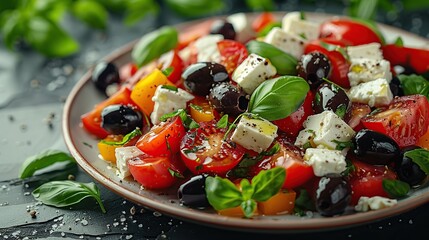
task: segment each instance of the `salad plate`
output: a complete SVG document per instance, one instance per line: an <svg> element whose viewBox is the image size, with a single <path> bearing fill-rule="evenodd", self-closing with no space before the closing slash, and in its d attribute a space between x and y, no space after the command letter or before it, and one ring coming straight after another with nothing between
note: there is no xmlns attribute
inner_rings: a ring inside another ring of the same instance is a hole
<svg viewBox="0 0 429 240"><path fill-rule="evenodd" d="M256 216L250 219L223 216L217 214L214 210L194 209L183 206L179 203L177 196L177 185L165 190L145 190L137 182L130 179L122 180L116 176L115 170L107 162L100 160L97 145L98 140L86 132L81 126L81 115L91 110L94 106L106 97L96 89L91 80L91 72L88 71L77 83L70 93L64 107L62 128L65 142L70 152L75 158L82 169L98 182L117 194L135 203L161 213L184 220L215 227L249 231L289 232L312 231L335 229L359 225L390 217L410 210L429 202L429 188L422 188L412 192L409 197L398 201L398 204L393 207L373 211L354 213L331 217L322 217L316 213L308 214L304 216L286 215L264 216ZM407 45L419 47L429 46L428 40L403 30L382 24L377 24L388 42L393 42L399 35ZM111 52L104 60L113 62L119 67L131 62L131 52L137 41L133 41L118 49ZM181 32L190 31L194 25L204 21L212 21L218 18L224 18L224 15L212 18L182 23L174 26ZM307 12L306 16L309 20L320 22L336 16L333 15ZM275 16L280 20L287 12L274 12ZM256 17L258 13L248 13L250 20Z"/></svg>

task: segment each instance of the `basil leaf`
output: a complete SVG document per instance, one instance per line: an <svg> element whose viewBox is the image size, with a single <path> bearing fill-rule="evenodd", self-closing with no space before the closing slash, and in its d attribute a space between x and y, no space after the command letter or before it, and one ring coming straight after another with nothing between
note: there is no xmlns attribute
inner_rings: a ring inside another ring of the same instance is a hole
<svg viewBox="0 0 429 240"><path fill-rule="evenodd" d="M146 16L151 13L156 15L159 11L159 6L155 1L151 0L129 0L125 3L127 3L126 11L126 15L124 21L126 25L130 26L136 23L142 19Z"/></svg>
<svg viewBox="0 0 429 240"><path fill-rule="evenodd" d="M285 169L280 167L276 167L268 170L263 170L257 175L252 179L252 184L254 188L254 192L252 198L253 199L260 202L265 201L277 194L283 185L286 175Z"/></svg>
<svg viewBox="0 0 429 240"><path fill-rule="evenodd" d="M404 45L403 40L400 36L398 37L397 37L394 43L394 45L401 47L405 46Z"/></svg>
<svg viewBox="0 0 429 240"><path fill-rule="evenodd" d="M378 0L361 0L359 1L350 1L351 5L348 10L350 16L365 19L373 19L377 10Z"/></svg>
<svg viewBox="0 0 429 240"><path fill-rule="evenodd" d="M173 68L172 66L167 68L163 70L162 69L162 73L167 77L169 77L172 72L173 72L174 68L174 66ZM169 85L164 85L167 86L171 86Z"/></svg>
<svg viewBox="0 0 429 240"><path fill-rule="evenodd" d="M114 141L109 141L103 140L99 141L101 142L108 145L118 146L122 146L129 142L132 139L137 136L142 135L141 129L137 128L136 129L129 133L124 136L121 141L116 142Z"/></svg>
<svg viewBox="0 0 429 240"><path fill-rule="evenodd" d="M196 17L211 14L218 12L226 7L224 0L166 0L168 7L175 11L174 12L186 17Z"/></svg>
<svg viewBox="0 0 429 240"><path fill-rule="evenodd" d="M240 206L243 211L245 217L248 218L252 217L256 209L257 205L256 201L252 199L250 199L243 201L240 205Z"/></svg>
<svg viewBox="0 0 429 240"><path fill-rule="evenodd" d="M279 22L272 22L274 23L270 23L265 26L261 31L257 33L258 37L265 37L273 28L277 27L281 28L282 24Z"/></svg>
<svg viewBox="0 0 429 240"><path fill-rule="evenodd" d="M297 197L295 200L295 205L294 212L299 213L304 212L304 210L308 210L312 211L316 210L316 209L312 200L309 194L306 189L300 189L300 191L298 195L297 193ZM306 214L304 213L303 213L304 215Z"/></svg>
<svg viewBox="0 0 429 240"><path fill-rule="evenodd" d="M184 176L179 172L170 168L168 168L168 170L171 175L172 176L178 178L184 179Z"/></svg>
<svg viewBox="0 0 429 240"><path fill-rule="evenodd" d="M216 127L219 128L224 128L228 127L228 116L226 113L225 116L224 114L218 122L217 121Z"/></svg>
<svg viewBox="0 0 429 240"><path fill-rule="evenodd" d="M400 81L405 95L409 95L420 94L425 96L429 101L429 81L427 80L423 77L415 74L407 75L405 75L401 74L397 76Z"/></svg>
<svg viewBox="0 0 429 240"><path fill-rule="evenodd" d="M27 178L33 176L36 171L49 167L56 163L63 162L67 164L72 163L76 164L75 159L68 154L61 151L55 150L46 150L34 156L27 158L24 162L21 169L19 176L22 179Z"/></svg>
<svg viewBox="0 0 429 240"><path fill-rule="evenodd" d="M28 27L24 33L24 37L27 42L35 49L45 55L49 57L62 57L70 55L78 51L79 49L79 45L72 37L59 27L60 26L49 19L46 19L40 16L34 16L28 23Z"/></svg>
<svg viewBox="0 0 429 240"><path fill-rule="evenodd" d="M254 53L262 57L269 59L270 61L277 70L277 73L281 75L292 75L296 74L297 59L291 55L270 44L260 41L254 40L247 42L246 47L249 53Z"/></svg>
<svg viewBox="0 0 429 240"><path fill-rule="evenodd" d="M259 85L251 95L248 107L248 111L270 121L281 119L288 116L299 108L304 100L309 89L309 85L303 78L295 76L282 76L277 78L264 81L263 83Z"/></svg>
<svg viewBox="0 0 429 240"><path fill-rule="evenodd" d="M243 201L241 192L239 190L230 180L221 178L217 176L215 177L210 177L210 176L206 178L205 185L205 189L208 200L210 204L214 209L219 210L236 207L240 205Z"/></svg>
<svg viewBox="0 0 429 240"><path fill-rule="evenodd" d="M248 7L254 11L270 11L274 10L274 2L271 0L246 0L246 3L247 7Z"/></svg>
<svg viewBox="0 0 429 240"><path fill-rule="evenodd" d="M179 109L171 113L166 114L160 117L160 121L162 122L167 120L168 119L173 117L178 116L180 117L185 128L190 129L198 128L199 126L199 124L189 116L188 115L184 109Z"/></svg>
<svg viewBox="0 0 429 240"><path fill-rule="evenodd" d="M72 11L73 15L91 27L99 29L105 29L106 27L108 17L108 13L104 6L97 2L92 0L77 0L72 6Z"/></svg>
<svg viewBox="0 0 429 240"><path fill-rule="evenodd" d="M5 45L10 49L13 49L15 44L19 39L23 33L24 29L23 28L22 22L20 18L20 15L18 11L12 11L2 16L2 21L4 18L4 23L2 24L1 33L2 33Z"/></svg>
<svg viewBox="0 0 429 240"><path fill-rule="evenodd" d="M136 64L140 67L146 64L162 55L162 54L167 52L176 47L178 43L178 34L177 30L173 27L168 26L164 26L143 36L134 47L131 54L133 59Z"/></svg>
<svg viewBox="0 0 429 240"><path fill-rule="evenodd" d="M254 191L253 185L251 185L248 179L245 178L241 180L240 185L243 200L246 201L252 198Z"/></svg>
<svg viewBox="0 0 429 240"><path fill-rule="evenodd" d="M425 149L413 149L415 150L408 151L404 153L404 156L409 158L420 167L421 170L427 175L429 175L429 151Z"/></svg>
<svg viewBox="0 0 429 240"><path fill-rule="evenodd" d="M36 200L40 201L45 204L57 207L64 207L74 205L82 201L83 199L91 197L95 199L99 205L103 213L107 212L106 211L100 197L100 191L94 183L82 183L71 181L66 180L64 181L54 181L46 183L35 189L32 193Z"/></svg>
<svg viewBox="0 0 429 240"><path fill-rule="evenodd" d="M382 182L383 189L392 197L396 198L400 198L406 196L408 193L410 189L410 187L408 183L399 180L389 179L383 179Z"/></svg>

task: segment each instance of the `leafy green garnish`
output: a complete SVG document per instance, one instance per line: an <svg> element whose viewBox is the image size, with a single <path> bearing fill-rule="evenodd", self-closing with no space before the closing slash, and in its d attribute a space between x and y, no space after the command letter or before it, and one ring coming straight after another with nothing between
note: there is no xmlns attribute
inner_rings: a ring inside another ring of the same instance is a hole
<svg viewBox="0 0 429 240"><path fill-rule="evenodd" d="M183 179L184 177L181 173L177 171L170 168L168 168L169 173L174 177Z"/></svg>
<svg viewBox="0 0 429 240"><path fill-rule="evenodd" d="M141 129L137 128L136 129L129 133L124 136L121 141L112 141L100 140L100 142L101 142L108 145L118 146L122 146L129 142L132 139L137 136L142 135Z"/></svg>
<svg viewBox="0 0 429 240"><path fill-rule="evenodd" d="M73 5L72 11L73 15L88 25L93 28L101 29L105 29L107 24L108 13L106 9L101 4L96 1L88 0L77 0Z"/></svg>
<svg viewBox="0 0 429 240"><path fill-rule="evenodd" d="M399 180L391 179L383 179L382 182L383 189L392 197L396 198L400 198L406 196L408 193L410 189L410 187L408 183Z"/></svg>
<svg viewBox="0 0 429 240"><path fill-rule="evenodd" d="M429 175L429 151L425 149L419 148L420 149L415 149L404 153L404 156L409 158L420 167L421 170L427 175Z"/></svg>
<svg viewBox="0 0 429 240"><path fill-rule="evenodd" d="M402 47L404 46L403 40L400 36L398 37L397 37L394 43L394 45Z"/></svg>
<svg viewBox="0 0 429 240"><path fill-rule="evenodd" d="M162 70L162 72L166 77L171 76L169 75L173 72L174 68L175 67L170 66L172 67L165 68L167 69ZM171 85L166 85L169 86Z"/></svg>
<svg viewBox="0 0 429 240"><path fill-rule="evenodd" d="M409 95L420 94L425 96L429 101L429 81L423 77L415 74L407 75L405 75L401 74L397 76L400 81L405 95Z"/></svg>
<svg viewBox="0 0 429 240"><path fill-rule="evenodd" d="M277 27L281 27L283 25L279 22L272 22L274 23L270 23L265 26L262 30L257 33L258 37L263 37L267 35L273 28Z"/></svg>
<svg viewBox="0 0 429 240"><path fill-rule="evenodd" d="M221 119L220 118L216 125L217 128L224 128L228 127L228 122L229 124L228 118L229 118L227 114L226 114L222 116Z"/></svg>
<svg viewBox="0 0 429 240"><path fill-rule="evenodd" d="M34 156L27 158L24 162L21 169L19 176L22 179L27 178L33 176L36 171L44 169L53 165L61 162L67 164L77 164L74 158L68 154L64 152L57 150L46 150Z"/></svg>
<svg viewBox="0 0 429 240"><path fill-rule="evenodd" d="M275 9L274 3L273 0L246 0L246 4L251 10L256 11L271 11Z"/></svg>
<svg viewBox="0 0 429 240"><path fill-rule="evenodd" d="M32 193L36 200L40 201L45 204L57 207L62 207L71 206L76 204L87 198L93 198L97 201L103 213L106 213L106 211L100 197L100 191L94 183L81 183L73 181L66 180L64 181L52 181L44 184L35 189Z"/></svg>
<svg viewBox="0 0 429 240"><path fill-rule="evenodd" d="M196 17L216 13L225 8L225 2L222 0L165 0L167 6L179 14L186 17Z"/></svg>
<svg viewBox="0 0 429 240"><path fill-rule="evenodd" d="M312 200L311 199L310 195L308 194L307 190L303 189L300 189L300 190L295 201L295 205L294 210L295 214L301 216L305 215L305 211L309 211L308 210L312 211L316 210Z"/></svg>
<svg viewBox="0 0 429 240"><path fill-rule="evenodd" d="M340 151L346 148L353 148L354 146L353 142L351 140L349 141L343 141L333 140L331 141L338 145L336 145L336 150L340 150Z"/></svg>
<svg viewBox="0 0 429 240"><path fill-rule="evenodd" d="M187 129L191 129L198 128L199 126L199 124L192 119L187 113L184 109L179 109L175 111L164 115L160 117L160 121L163 122L173 117L178 116L181 118L183 124Z"/></svg>
<svg viewBox="0 0 429 240"><path fill-rule="evenodd" d="M178 88L176 86L166 85L161 85L161 88L176 92L178 92Z"/></svg>

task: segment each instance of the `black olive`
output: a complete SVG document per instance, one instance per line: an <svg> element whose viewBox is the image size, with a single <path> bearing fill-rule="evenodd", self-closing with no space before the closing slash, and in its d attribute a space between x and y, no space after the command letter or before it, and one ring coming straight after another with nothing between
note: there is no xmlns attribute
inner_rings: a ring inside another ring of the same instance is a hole
<svg viewBox="0 0 429 240"><path fill-rule="evenodd" d="M399 80L396 76L394 76L391 81L389 85L390 87L391 93L392 91L393 96L404 96L404 94L402 86Z"/></svg>
<svg viewBox="0 0 429 240"><path fill-rule="evenodd" d="M196 208L202 208L210 206L206 196L205 189L205 181L208 175L206 174L202 174L194 176L184 183L180 185L177 193L181 204L191 207Z"/></svg>
<svg viewBox="0 0 429 240"><path fill-rule="evenodd" d="M119 71L115 64L114 64L110 62L106 62L102 61L102 62L97 63L92 72L92 80L95 85L97 89L106 94L106 89L109 85L113 84L117 84L120 82L120 78Z"/></svg>
<svg viewBox="0 0 429 240"><path fill-rule="evenodd" d="M407 152L415 149L419 149L421 147L414 146L406 148L402 149L401 156L395 163L395 170L400 180L408 183L410 186L415 187L419 186L426 178L427 176L424 171L420 168L420 166L411 159L403 154Z"/></svg>
<svg viewBox="0 0 429 240"><path fill-rule="evenodd" d="M211 27L210 34L220 34L224 36L224 39L228 39L235 40L236 34L236 32L232 24L224 20L217 20L213 22Z"/></svg>
<svg viewBox="0 0 429 240"><path fill-rule="evenodd" d="M322 53L318 52L312 52L302 56L297 65L297 71L299 76L307 80L311 88L315 89L323 82L323 78L327 78L329 76L331 69L331 64L327 56Z"/></svg>
<svg viewBox="0 0 429 240"><path fill-rule="evenodd" d="M316 192L316 209L321 215L326 216L332 216L342 214L345 210L349 204L351 200L351 188L347 181L339 175L330 175L319 178L318 185Z"/></svg>
<svg viewBox="0 0 429 240"><path fill-rule="evenodd" d="M182 75L184 82L185 88L190 92L196 95L201 96L207 96L214 84L222 82L229 81L229 76L226 69L223 65L217 63L205 62L198 62L200 63L193 64L186 68Z"/></svg>
<svg viewBox="0 0 429 240"><path fill-rule="evenodd" d="M374 165L386 165L391 163L400 158L401 153L398 145L393 139L388 136L381 133L377 132L367 129L361 129L356 135L354 139L354 148L353 152L357 157L361 161Z"/></svg>
<svg viewBox="0 0 429 240"><path fill-rule="evenodd" d="M244 92L239 89L228 82L221 82L223 83L216 84L210 91L208 98L209 101L216 111L227 114L233 117L237 117L240 114L246 111L248 104L249 100Z"/></svg>
<svg viewBox="0 0 429 240"><path fill-rule="evenodd" d="M107 131L111 134L120 135L124 135L132 131L137 128L142 128L143 123L142 119L142 115L140 111L136 110L131 107L119 104L114 104L116 105L111 105L104 108L101 114L102 120L101 126Z"/></svg>
<svg viewBox="0 0 429 240"><path fill-rule="evenodd" d="M334 84L328 83L322 83L317 89L313 102L313 109L316 114L328 110L332 111L338 115L339 117L343 118L347 112L347 111L351 105L351 101L344 90Z"/></svg>

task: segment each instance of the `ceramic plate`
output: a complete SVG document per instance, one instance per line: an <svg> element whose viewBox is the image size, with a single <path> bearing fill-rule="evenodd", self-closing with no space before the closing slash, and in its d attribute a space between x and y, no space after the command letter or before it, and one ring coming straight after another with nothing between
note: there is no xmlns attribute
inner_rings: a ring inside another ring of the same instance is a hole
<svg viewBox="0 0 429 240"><path fill-rule="evenodd" d="M312 230L325 230L345 227L367 223L399 214L417 207L429 201L429 188L424 188L414 192L407 198L401 201L394 207L373 211L326 218L317 215L301 217L288 215L270 216L260 216L253 219L245 219L221 216L212 211L191 209L180 205L177 200L175 187L165 191L151 191L142 189L134 180L121 180L115 175L115 171L105 162L98 157L97 146L97 140L93 138L80 127L80 116L89 111L98 103L104 99L95 88L90 79L90 72L87 72L78 82L71 92L65 104L63 119L63 131L66 144L82 169L86 171L89 175L112 191L125 198L138 204L171 216L201 224L218 227L249 231L294 232ZM381 24L379 25L388 42L394 41L400 35L406 44L420 47L429 45L427 40L402 30ZM135 42L134 41L113 52L104 59L110 61L120 66L130 61L130 52ZM336 16L323 14L307 13L307 19L320 22ZM186 31L200 21L195 21L176 25L180 32ZM276 16L280 19L286 13L277 11ZM254 18L257 14L249 14L249 18ZM212 18L204 20L215 20Z"/></svg>

